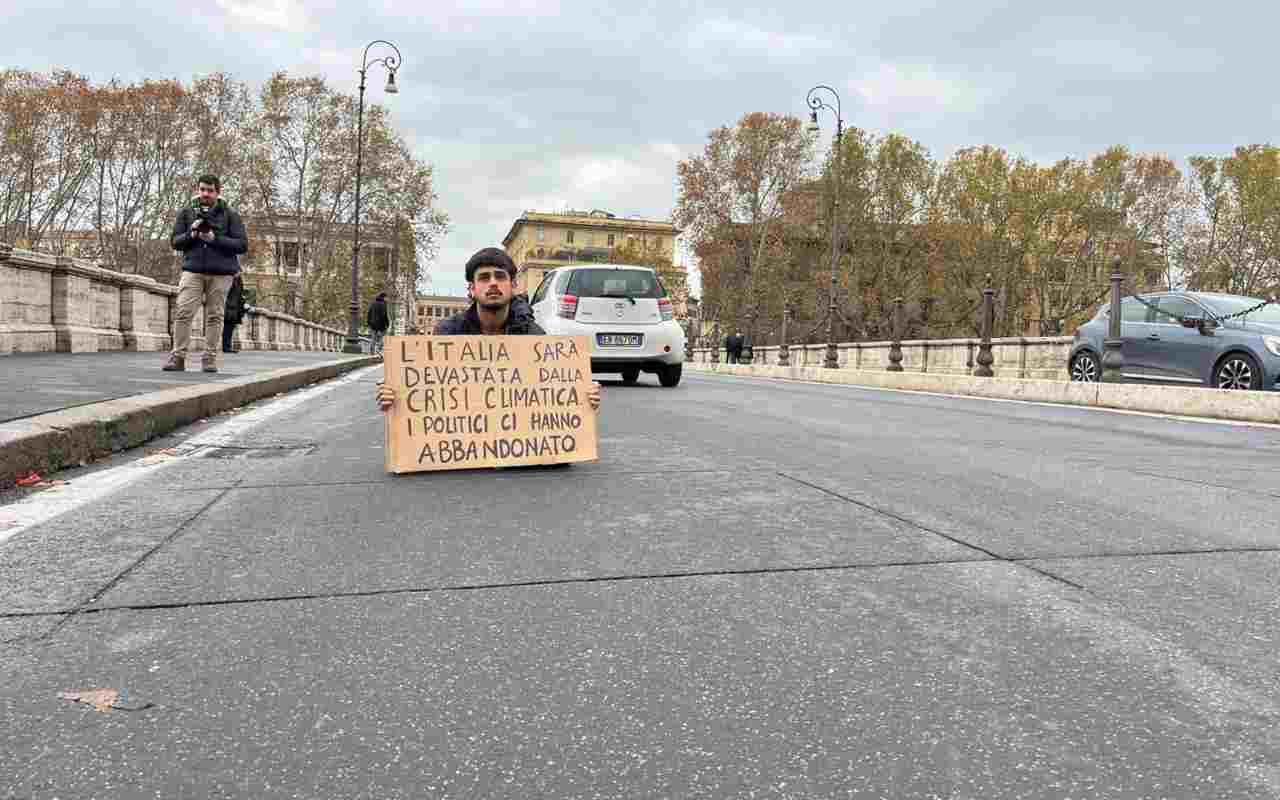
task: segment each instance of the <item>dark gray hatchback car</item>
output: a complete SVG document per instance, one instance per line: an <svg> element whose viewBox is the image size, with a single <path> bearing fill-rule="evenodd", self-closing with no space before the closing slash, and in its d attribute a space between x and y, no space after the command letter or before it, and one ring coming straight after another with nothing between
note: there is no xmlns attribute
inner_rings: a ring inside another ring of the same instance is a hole
<svg viewBox="0 0 1280 800"><path fill-rule="evenodd" d="M1124 364L1122 373L1126 381L1233 389L1280 390L1280 306L1273 302L1242 317L1230 317L1259 305L1262 299L1234 295L1192 292L1173 292L1141 296L1155 308L1140 303L1133 297L1124 298L1120 309ZM1109 303L1077 330L1068 361L1072 381L1098 381L1102 374L1103 343L1109 328Z"/></svg>

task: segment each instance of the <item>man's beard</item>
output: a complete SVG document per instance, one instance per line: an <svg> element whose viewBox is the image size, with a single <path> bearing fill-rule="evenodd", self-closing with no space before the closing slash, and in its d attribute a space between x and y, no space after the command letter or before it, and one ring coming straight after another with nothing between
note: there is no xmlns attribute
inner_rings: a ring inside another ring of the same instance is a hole
<svg viewBox="0 0 1280 800"><path fill-rule="evenodd" d="M511 300L508 298L494 298L482 297L477 300L479 307L488 312L497 312L509 307Z"/></svg>

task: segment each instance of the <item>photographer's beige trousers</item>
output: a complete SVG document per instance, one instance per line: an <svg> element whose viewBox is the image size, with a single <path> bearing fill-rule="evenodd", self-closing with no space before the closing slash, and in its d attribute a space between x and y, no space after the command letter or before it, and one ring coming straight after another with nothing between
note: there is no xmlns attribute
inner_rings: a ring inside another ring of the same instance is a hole
<svg viewBox="0 0 1280 800"><path fill-rule="evenodd" d="M190 344L192 321L202 303L205 307L205 354L216 357L221 341L223 321L227 296L234 279L234 275L209 275L183 271L179 283L179 289L174 320L174 341L173 354L185 358Z"/></svg>

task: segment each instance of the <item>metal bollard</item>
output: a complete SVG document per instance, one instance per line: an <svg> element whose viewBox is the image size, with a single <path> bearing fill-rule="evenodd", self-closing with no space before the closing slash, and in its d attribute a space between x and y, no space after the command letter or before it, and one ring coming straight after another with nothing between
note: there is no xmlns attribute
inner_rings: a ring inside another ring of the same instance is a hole
<svg viewBox="0 0 1280 800"><path fill-rule="evenodd" d="M980 377L994 377L992 367L994 360L992 349L991 339L994 322L994 298L995 290L989 286L983 292L982 316L981 321L981 336L978 353L975 360L977 365L974 369L974 375ZM988 275L988 285L990 282L990 275Z"/></svg>
<svg viewBox="0 0 1280 800"><path fill-rule="evenodd" d="M1118 383L1123 381L1122 373L1124 366L1121 309L1123 275L1120 269L1122 259L1118 256L1114 259L1111 280L1111 297L1108 336L1104 341L1103 369L1102 382Z"/></svg>
<svg viewBox="0 0 1280 800"><path fill-rule="evenodd" d="M789 353L788 332L788 327L791 316L791 310L785 309L783 316L781 338L778 355L778 366L789 366L790 357Z"/></svg>
<svg viewBox="0 0 1280 800"><path fill-rule="evenodd" d="M890 363L886 369L890 372L902 372L903 353L901 343L904 311L903 306L903 298L898 297L893 300L892 323L892 336L888 358Z"/></svg>

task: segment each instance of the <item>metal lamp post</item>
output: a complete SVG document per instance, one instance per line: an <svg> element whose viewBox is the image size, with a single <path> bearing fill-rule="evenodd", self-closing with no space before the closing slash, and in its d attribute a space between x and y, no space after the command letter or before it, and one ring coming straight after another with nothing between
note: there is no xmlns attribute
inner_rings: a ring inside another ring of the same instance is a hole
<svg viewBox="0 0 1280 800"><path fill-rule="evenodd" d="M809 90L806 101L811 110L811 118L805 130L815 134L820 128L818 121L818 111L824 109L833 113L836 119L836 128L833 143L832 170L833 182L831 250L830 300L827 319L827 346L824 367L833 369L838 367L838 352L834 338L834 323L836 315L836 303L838 252L841 145L843 126L840 97L834 89L825 85L818 85ZM835 106L828 105L820 94L824 90L834 98Z"/></svg>
<svg viewBox="0 0 1280 800"><path fill-rule="evenodd" d="M388 72L388 79L384 91L388 94L397 94L398 90L395 80L397 70L402 62L400 51L394 44L385 40L374 40L365 47L362 57L362 65L358 71L360 77L358 107L357 155L355 192L355 208L352 265L352 278L349 330L344 347L345 353L358 353L362 351L359 334L359 274L361 191L363 136L363 104L367 73L370 67L380 63ZM396 55L369 60L369 49L380 44L390 47Z"/></svg>

